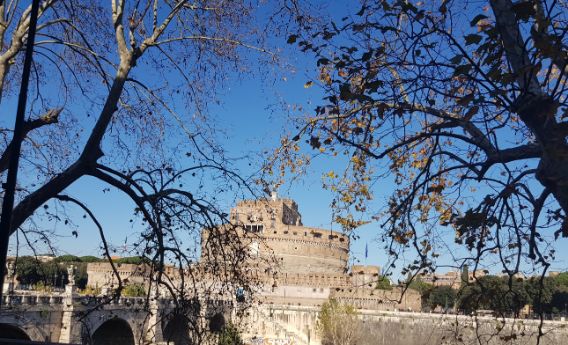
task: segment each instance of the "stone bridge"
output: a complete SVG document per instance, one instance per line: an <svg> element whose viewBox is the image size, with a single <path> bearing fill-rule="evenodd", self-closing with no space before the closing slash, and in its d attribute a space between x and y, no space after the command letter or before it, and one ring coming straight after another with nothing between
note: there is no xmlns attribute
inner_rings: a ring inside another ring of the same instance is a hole
<svg viewBox="0 0 568 345"><path fill-rule="evenodd" d="M187 319L175 314L174 304L167 300L159 300L148 305L144 298L132 298L124 297L110 303L102 303L101 298L61 294L11 294L3 297L3 308L0 314L0 336L61 343L127 345L166 344L186 345L194 344L190 339ZM541 324L539 320L498 319L491 317L476 317L407 312L367 310L360 309L358 313L360 321L361 344L386 345L435 345L439 344L518 345L538 344L557 345L565 344L568 337L568 321L546 321ZM285 304L262 304L250 309L241 323L244 338L247 344L256 345L318 345L322 342L317 331L317 323L320 307ZM202 312L206 319L221 312L225 317L234 318L232 301L218 301L209 305Z"/></svg>
<svg viewBox="0 0 568 345"><path fill-rule="evenodd" d="M77 344L118 344L122 345L155 344L172 344L181 345L190 344L188 318L175 313L176 309L172 301L163 299L148 303L145 298L135 297L124 297L109 302L97 297L61 294L20 294L3 295L2 308L0 315L0 338L26 339L36 341L47 341ZM215 301L207 303L205 308L200 312L204 319L211 319L212 315L223 315L223 319L230 316L232 301Z"/></svg>

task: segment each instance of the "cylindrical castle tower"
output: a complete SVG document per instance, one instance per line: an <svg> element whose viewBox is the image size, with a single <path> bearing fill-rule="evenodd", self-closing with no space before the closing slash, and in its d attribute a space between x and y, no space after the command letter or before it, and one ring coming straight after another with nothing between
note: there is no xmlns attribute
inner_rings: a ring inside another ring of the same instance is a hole
<svg viewBox="0 0 568 345"><path fill-rule="evenodd" d="M231 210L231 221L242 226L245 232L255 233L258 237L258 241L252 245L253 250L259 251L259 255L263 254L272 255L277 262L277 270L279 274L298 273L304 273L344 274L347 270L347 266L349 251L349 237L341 233L315 228L303 226L297 204L291 199L278 199L274 197L270 200L247 200L239 202L236 207Z"/></svg>

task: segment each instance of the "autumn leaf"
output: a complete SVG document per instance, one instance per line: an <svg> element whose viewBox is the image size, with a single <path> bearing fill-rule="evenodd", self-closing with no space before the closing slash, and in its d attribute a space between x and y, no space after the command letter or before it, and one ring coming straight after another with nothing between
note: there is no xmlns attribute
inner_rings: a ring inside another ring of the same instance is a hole
<svg viewBox="0 0 568 345"><path fill-rule="evenodd" d="M465 38L466 46L474 44L478 44L481 41L482 37L481 35L477 34L468 34L470 35L466 35Z"/></svg>
<svg viewBox="0 0 568 345"><path fill-rule="evenodd" d="M294 35L294 34L289 36L287 42L288 44L292 44L295 43L298 37L298 35Z"/></svg>
<svg viewBox="0 0 568 345"><path fill-rule="evenodd" d="M309 142L312 147L318 149L321 145L319 138L315 136L312 136Z"/></svg>
<svg viewBox="0 0 568 345"><path fill-rule="evenodd" d="M457 65L462 61L464 56L462 55L457 55L450 59L450 61L451 63Z"/></svg>
<svg viewBox="0 0 568 345"><path fill-rule="evenodd" d="M485 15L481 14L479 14L470 22L470 26L474 27L475 26L476 26L478 22L484 19L485 19L489 18Z"/></svg>

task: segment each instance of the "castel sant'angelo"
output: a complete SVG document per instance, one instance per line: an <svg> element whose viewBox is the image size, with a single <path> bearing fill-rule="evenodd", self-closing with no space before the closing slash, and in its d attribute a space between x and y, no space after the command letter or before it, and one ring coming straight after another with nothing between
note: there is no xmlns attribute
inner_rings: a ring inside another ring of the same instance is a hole
<svg viewBox="0 0 568 345"><path fill-rule="evenodd" d="M277 198L274 194L270 199L241 201L230 211L230 221L238 227L238 233L255 234L249 237L248 248L252 256L269 257L274 266L270 278L265 280L255 297L264 303L315 306L323 304L326 300L333 298L361 309L376 310L421 310L420 297L414 290L407 290L404 294L397 286L389 290L380 290L375 287L379 277L379 266L348 265L350 244L349 236L333 231L304 226L296 202L290 199ZM93 263L88 266L88 285L101 287L112 284L114 274L109 264ZM138 266L123 264L118 269L122 277L127 277L130 282L144 282L146 271ZM202 233L202 242L206 244L207 230Z"/></svg>
<svg viewBox="0 0 568 345"><path fill-rule="evenodd" d="M402 291L396 288L389 290L379 290L375 288L379 277L379 266L348 265L349 259L350 240L348 236L339 232L304 226L296 202L290 199L281 199L274 195L268 200L247 200L239 202L231 211L231 221L241 225L247 231L256 231L259 235L259 245L252 243L253 250L268 250L277 263L275 282L272 286L266 285L259 297L267 302L276 304L287 303L297 305L320 305L331 297L362 309L397 310L420 310L420 297L414 291L405 293L401 301Z"/></svg>

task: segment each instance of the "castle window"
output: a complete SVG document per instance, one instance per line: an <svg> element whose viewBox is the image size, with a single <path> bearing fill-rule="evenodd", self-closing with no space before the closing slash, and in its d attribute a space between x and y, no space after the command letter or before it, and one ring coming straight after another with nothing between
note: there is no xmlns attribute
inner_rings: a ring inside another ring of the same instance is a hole
<svg viewBox="0 0 568 345"><path fill-rule="evenodd" d="M245 231L255 233L259 232L263 232L263 225L245 225L244 227Z"/></svg>

